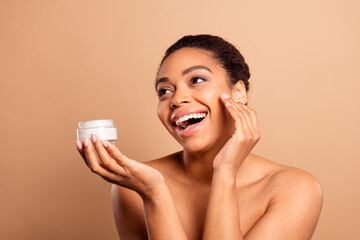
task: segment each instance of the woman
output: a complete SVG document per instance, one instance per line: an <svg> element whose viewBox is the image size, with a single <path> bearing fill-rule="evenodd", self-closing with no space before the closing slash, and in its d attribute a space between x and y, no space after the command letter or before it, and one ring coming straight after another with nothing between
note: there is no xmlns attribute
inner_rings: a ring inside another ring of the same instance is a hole
<svg viewBox="0 0 360 240"><path fill-rule="evenodd" d="M144 163L140 163L123 155L116 146L106 141L102 141L95 135L76 144L79 151L92 171L113 184L112 197L115 220L120 239L248 239L311 239L320 214L322 203L322 191L316 179L304 171L275 163L256 155L250 153L260 137L255 110L247 106L248 80L250 76L248 67L239 51L232 45L219 37L207 35L196 36L185 36L167 50L157 74L156 88L159 98L157 113L159 118L167 130L182 146L184 150L162 158Z"/></svg>

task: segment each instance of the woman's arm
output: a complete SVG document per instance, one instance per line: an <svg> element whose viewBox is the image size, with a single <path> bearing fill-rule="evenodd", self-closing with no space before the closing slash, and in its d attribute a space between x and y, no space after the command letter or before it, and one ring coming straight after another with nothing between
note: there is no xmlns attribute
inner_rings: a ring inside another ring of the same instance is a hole
<svg viewBox="0 0 360 240"><path fill-rule="evenodd" d="M149 238L150 239L178 240L186 240L187 238L183 226L181 222L178 214L171 194L167 186L168 185L163 184L158 190L153 197L143 199L145 219Z"/></svg>
<svg viewBox="0 0 360 240"><path fill-rule="evenodd" d="M133 240L140 239L187 239L184 232L179 218L170 195L171 200L166 198L167 192L160 193L151 201L144 200L135 192L125 188L113 185L112 190L112 197L114 217L120 239L129 239Z"/></svg>
<svg viewBox="0 0 360 240"><path fill-rule="evenodd" d="M134 191L140 196L143 202L145 220L149 239L187 239L184 229L182 225L169 190L161 173L151 167L128 158L120 153L116 146L106 141L101 141L96 135L92 135L92 145L88 139L84 139L84 145L77 142L77 146L84 159L91 170L102 177L107 181ZM129 236L129 239L136 239L140 236L131 236L125 232L124 236Z"/></svg>
<svg viewBox="0 0 360 240"><path fill-rule="evenodd" d="M236 188L235 178L220 174L214 174L213 177L210 196L204 228L203 237L204 240L217 239L234 239L239 240L243 239L241 232L240 225L239 213L238 208L238 200Z"/></svg>
<svg viewBox="0 0 360 240"><path fill-rule="evenodd" d="M214 239L244 239L241 232L236 183L236 175L243 162L260 138L260 134L257 123L255 111L243 104L234 101L226 94L222 94L222 100L227 110L235 121L235 130L232 136L223 147L214 159L213 166L214 170L211 189L203 235L203 239L207 240Z"/></svg>

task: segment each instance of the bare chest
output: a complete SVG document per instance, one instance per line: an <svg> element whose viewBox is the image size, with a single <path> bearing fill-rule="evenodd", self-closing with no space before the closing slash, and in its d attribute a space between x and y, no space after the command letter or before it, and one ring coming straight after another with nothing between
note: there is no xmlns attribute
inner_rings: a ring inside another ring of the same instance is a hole
<svg viewBox="0 0 360 240"><path fill-rule="evenodd" d="M170 187L177 210L185 230L190 239L201 239L206 215L208 201L210 196L210 187L193 187L177 186L175 187ZM239 188L238 191L238 210L240 218L240 226L243 234L246 234L258 220L262 217L266 210L269 202L268 197L260 188L260 186L251 186L253 187Z"/></svg>

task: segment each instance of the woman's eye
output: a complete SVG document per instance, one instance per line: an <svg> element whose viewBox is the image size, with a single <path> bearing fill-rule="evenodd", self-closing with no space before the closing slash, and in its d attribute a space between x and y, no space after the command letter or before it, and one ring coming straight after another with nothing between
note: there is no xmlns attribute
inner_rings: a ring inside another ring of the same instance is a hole
<svg viewBox="0 0 360 240"><path fill-rule="evenodd" d="M168 90L169 89L160 89L158 92L158 96L161 97L166 94L172 91Z"/></svg>
<svg viewBox="0 0 360 240"><path fill-rule="evenodd" d="M202 82L206 81L204 78L200 77L195 77L191 79L191 83L193 83L193 84Z"/></svg>

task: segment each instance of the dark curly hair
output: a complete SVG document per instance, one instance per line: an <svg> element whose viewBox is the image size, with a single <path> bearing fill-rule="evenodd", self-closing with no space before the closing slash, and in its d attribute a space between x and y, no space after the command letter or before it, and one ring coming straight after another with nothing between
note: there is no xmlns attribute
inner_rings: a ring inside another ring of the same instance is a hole
<svg viewBox="0 0 360 240"><path fill-rule="evenodd" d="M199 35L188 35L183 37L176 42L167 49L163 58L160 64L160 67L169 55L180 49L185 48L193 48L205 50L212 53L213 58L218 61L225 70L230 78L230 83L234 84L240 80L244 83L247 92L249 89L249 84L248 80L250 76L249 68L239 50L234 46L220 37L206 34Z"/></svg>

